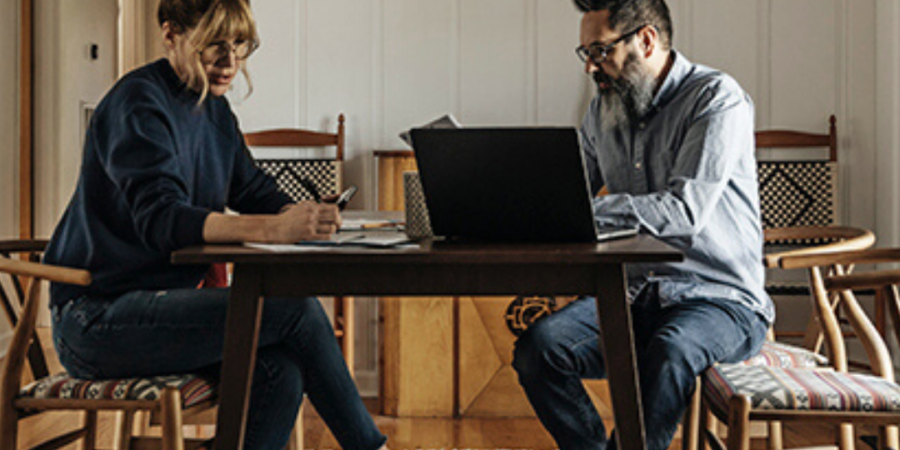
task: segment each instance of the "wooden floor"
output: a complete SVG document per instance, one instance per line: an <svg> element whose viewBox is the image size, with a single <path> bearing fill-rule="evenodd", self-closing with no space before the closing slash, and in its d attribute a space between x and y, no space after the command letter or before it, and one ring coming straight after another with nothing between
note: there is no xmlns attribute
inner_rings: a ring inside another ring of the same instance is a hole
<svg viewBox="0 0 900 450"><path fill-rule="evenodd" d="M376 424L388 438L388 446L393 450L525 449L548 450L557 448L551 437L535 419L472 419L391 418L374 414ZM64 413L53 416L46 415L39 420L27 420L20 438L20 449L38 444L42 437L75 427L79 420L77 415ZM785 424L785 437L786 448L823 446L835 442L829 437L834 435L831 427L819 425L805 425L801 426ZM341 448L312 407L306 404L303 410L304 415L305 449L314 450L335 450ZM112 449L112 416L101 414L99 448ZM188 427L188 436L203 437L211 436L214 430L211 426L198 427ZM752 449L765 449L765 442L761 439L753 442ZM857 450L869 450L869 446L859 440ZM377 401L371 399L366 402L371 410L375 410ZM676 438L670 449L680 449L680 442ZM64 448L68 450L79 450L77 443ZM861 434L874 434L872 430L863 430Z"/></svg>
<svg viewBox="0 0 900 450"><path fill-rule="evenodd" d="M556 449L556 444L536 419L487 419L475 418L451 419L416 418L395 418L377 415L377 399L366 399L366 405L373 414L377 426L388 438L389 447L396 450L519 449ZM80 416L75 413L54 413L26 419L20 433L19 448L27 448L38 444L49 436L74 428L80 423ZM810 425L785 424L784 439L787 448L827 445L834 442L832 427L814 424ZM339 446L321 419L307 401L303 409L304 418L305 450L337 450ZM100 418L98 444L99 448L111 449L113 440L112 414L101 413ZM187 437L205 437L213 435L214 426L188 427ZM857 435L874 435L874 429L857 430ZM754 441L753 449L765 449L765 441ZM52 370L59 370L58 362L51 356ZM866 450L870 448L860 440L857 449ZM670 448L680 450L680 442L676 439ZM78 446L74 444L64 448L68 450L78 450ZM41 336L49 337L46 330L40 330ZM51 339L42 339L42 343L48 343ZM48 354L53 355L50 347Z"/></svg>

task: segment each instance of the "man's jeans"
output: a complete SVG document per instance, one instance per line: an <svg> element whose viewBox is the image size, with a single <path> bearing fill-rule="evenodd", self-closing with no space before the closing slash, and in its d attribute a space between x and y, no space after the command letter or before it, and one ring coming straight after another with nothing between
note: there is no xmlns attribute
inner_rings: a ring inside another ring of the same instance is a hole
<svg viewBox="0 0 900 450"><path fill-rule="evenodd" d="M54 342L62 363L72 376L91 379L138 377L195 372L218 374L221 362L228 289L181 289L166 291L137 291L112 299L79 298L53 309ZM253 380L245 445L247 449L282 449L288 440L305 392L343 448L349 450L376 450L386 442L363 405L337 344L330 321L316 298L265 298L259 338L259 347Z"/></svg>
<svg viewBox="0 0 900 450"><path fill-rule="evenodd" d="M694 388L696 377L716 361L736 362L755 354L763 343L767 326L762 318L739 304L727 301L688 301L661 309L655 295L643 295L631 308L648 450L664 450L668 447ZM536 322L517 340L514 357L514 366L519 376L519 380L540 420L562 450L601 450L615 447L614 443L608 447L606 431L581 382L582 378L606 378L607 370L598 344L599 330L595 298L584 298L576 301L556 313Z"/></svg>

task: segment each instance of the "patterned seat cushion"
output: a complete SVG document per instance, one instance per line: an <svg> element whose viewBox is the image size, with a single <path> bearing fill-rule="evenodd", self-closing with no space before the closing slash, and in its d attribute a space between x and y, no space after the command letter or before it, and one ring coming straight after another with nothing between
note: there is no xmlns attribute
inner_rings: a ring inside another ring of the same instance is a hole
<svg viewBox="0 0 900 450"><path fill-rule="evenodd" d="M802 348L777 342L766 341L759 353L739 364L754 366L765 366L795 368L814 368L828 365L828 359L824 356Z"/></svg>
<svg viewBox="0 0 900 450"><path fill-rule="evenodd" d="M108 380L85 380L74 378L66 373L58 373L31 383L20 390L20 397L43 399L55 398L64 399L140 400L158 400L163 389L168 386L178 388L181 393L184 408L196 405L214 397L216 392L216 386L213 381L191 374L143 378Z"/></svg>
<svg viewBox="0 0 900 450"><path fill-rule="evenodd" d="M740 364L720 364L706 371L703 377L703 396L720 410L727 410L729 399L736 394L749 396L754 409L775 410L816 410L874 412L900 411L900 385L876 376L853 373L849 374L826 370L793 369L763 366L748 366Z"/></svg>

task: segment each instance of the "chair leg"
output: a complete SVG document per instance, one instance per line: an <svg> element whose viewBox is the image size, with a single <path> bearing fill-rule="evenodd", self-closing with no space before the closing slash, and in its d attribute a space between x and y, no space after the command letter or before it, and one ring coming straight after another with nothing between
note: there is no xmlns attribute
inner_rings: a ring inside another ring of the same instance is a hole
<svg viewBox="0 0 900 450"><path fill-rule="evenodd" d="M840 450L855 450L856 447L855 442L855 435L854 428L852 424L840 424L837 429L839 438L838 446Z"/></svg>
<svg viewBox="0 0 900 450"><path fill-rule="evenodd" d="M885 426L879 428L879 448L882 450L896 450L900 449L900 434L897 426Z"/></svg>
<svg viewBox="0 0 900 450"><path fill-rule="evenodd" d="M683 417L682 428L682 450L698 450L698 436L700 433L700 416L701 410L702 380L699 376L695 383L695 389L689 400L688 406Z"/></svg>
<svg viewBox="0 0 900 450"><path fill-rule="evenodd" d="M136 412L132 410L117 412L115 414L114 441L114 450L129 450L133 433L135 417Z"/></svg>
<svg viewBox="0 0 900 450"><path fill-rule="evenodd" d="M734 395L729 402L730 409L729 416L727 446L728 450L750 450L750 428L749 417L751 409L751 403L748 397L740 395Z"/></svg>
<svg viewBox="0 0 900 450"><path fill-rule="evenodd" d="M697 450L709 450L710 448L708 442L710 434L716 435L715 431L717 428L717 418L710 412L706 403L702 401L702 393L701 395L701 404L699 422L700 427L698 435Z"/></svg>
<svg viewBox="0 0 900 450"><path fill-rule="evenodd" d="M92 450L96 449L97 427L98 419L97 421L98 411L86 411L84 414L83 426L86 432L82 441L82 450Z"/></svg>
<svg viewBox="0 0 900 450"><path fill-rule="evenodd" d="M162 437L162 450L184 450L184 446L181 397L178 389L170 387L168 387L163 390L161 401Z"/></svg>
<svg viewBox="0 0 900 450"><path fill-rule="evenodd" d="M783 450L783 429L782 422L778 421L771 421L767 423L769 448L772 450Z"/></svg>
<svg viewBox="0 0 900 450"><path fill-rule="evenodd" d="M304 434L303 422L303 418L302 407L298 414L293 428L291 434L286 450L304 450L304 444L303 440Z"/></svg>
<svg viewBox="0 0 900 450"><path fill-rule="evenodd" d="M340 297L335 299L336 303L338 300L342 304L343 320L343 326L342 351L351 376L355 376L355 309L354 302L352 297Z"/></svg>
<svg viewBox="0 0 900 450"><path fill-rule="evenodd" d="M16 411L12 406L11 400L3 403L9 403L8 405L4 404L0 404L0 450L17 450L18 419L18 415ZM3 397L1 393L0 397Z"/></svg>

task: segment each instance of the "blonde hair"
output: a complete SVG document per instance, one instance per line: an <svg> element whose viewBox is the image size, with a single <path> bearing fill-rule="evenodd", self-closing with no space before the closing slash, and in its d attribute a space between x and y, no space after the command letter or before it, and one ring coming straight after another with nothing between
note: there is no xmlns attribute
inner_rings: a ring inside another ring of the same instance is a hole
<svg viewBox="0 0 900 450"><path fill-rule="evenodd" d="M158 10L158 20L161 27L166 21L183 33L188 33L189 43L196 51L192 53L191 69L186 75L185 81L189 88L197 91L201 94L198 104L203 103L209 92L209 82L199 55L199 51L218 41L232 38L239 41L259 42L256 25L248 0L162 0ZM252 84L245 64L241 64L241 71L248 83L248 97L252 92Z"/></svg>

